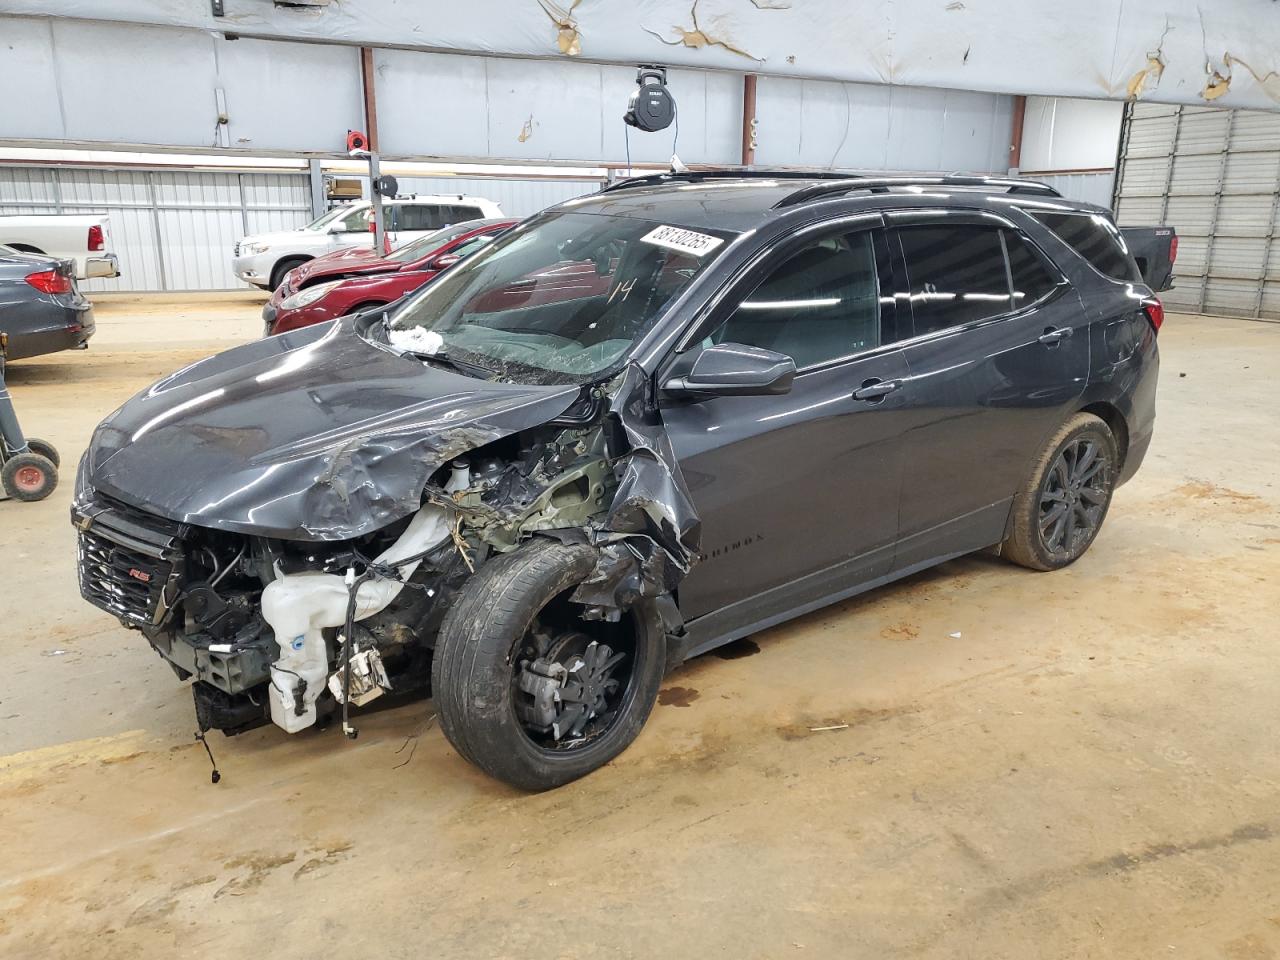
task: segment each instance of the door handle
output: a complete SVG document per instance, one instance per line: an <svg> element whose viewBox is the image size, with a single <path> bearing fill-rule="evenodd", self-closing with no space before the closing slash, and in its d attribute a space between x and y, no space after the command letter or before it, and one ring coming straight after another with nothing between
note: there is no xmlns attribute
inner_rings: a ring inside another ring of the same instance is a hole
<svg viewBox="0 0 1280 960"><path fill-rule="evenodd" d="M1045 329L1041 336L1037 338L1039 343L1050 347L1058 345L1062 340L1073 335L1073 329L1069 327L1064 327L1054 328L1050 327Z"/></svg>
<svg viewBox="0 0 1280 960"><path fill-rule="evenodd" d="M863 382L862 386L853 392L853 399L862 400L873 403L881 402L885 396L897 390L901 385L901 381L885 381L873 378Z"/></svg>

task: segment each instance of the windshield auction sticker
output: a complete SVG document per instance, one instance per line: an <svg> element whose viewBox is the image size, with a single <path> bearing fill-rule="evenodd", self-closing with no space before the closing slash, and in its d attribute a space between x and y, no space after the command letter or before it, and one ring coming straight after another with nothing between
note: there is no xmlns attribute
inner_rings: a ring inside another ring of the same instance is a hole
<svg viewBox="0 0 1280 960"><path fill-rule="evenodd" d="M673 226L665 225L656 228L640 239L645 242L679 251L700 258L713 250L724 241L720 238Z"/></svg>

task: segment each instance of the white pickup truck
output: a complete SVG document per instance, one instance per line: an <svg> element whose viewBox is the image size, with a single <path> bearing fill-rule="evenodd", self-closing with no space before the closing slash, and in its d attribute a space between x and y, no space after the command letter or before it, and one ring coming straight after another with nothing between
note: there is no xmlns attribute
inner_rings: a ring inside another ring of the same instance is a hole
<svg viewBox="0 0 1280 960"><path fill-rule="evenodd" d="M0 216L0 244L24 253L41 254L74 261L77 279L120 277L117 255L111 251L112 245L109 217L105 215L73 215L50 214Z"/></svg>

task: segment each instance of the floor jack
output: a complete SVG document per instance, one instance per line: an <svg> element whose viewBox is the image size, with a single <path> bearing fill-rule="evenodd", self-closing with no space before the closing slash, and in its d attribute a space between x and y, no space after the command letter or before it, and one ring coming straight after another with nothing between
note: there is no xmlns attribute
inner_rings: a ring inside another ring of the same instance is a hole
<svg viewBox="0 0 1280 960"><path fill-rule="evenodd" d="M24 437L17 419L11 397L5 385L4 372L8 336L0 332L0 499L14 499L24 501L37 501L48 497L57 485L60 459L55 448L46 441Z"/></svg>

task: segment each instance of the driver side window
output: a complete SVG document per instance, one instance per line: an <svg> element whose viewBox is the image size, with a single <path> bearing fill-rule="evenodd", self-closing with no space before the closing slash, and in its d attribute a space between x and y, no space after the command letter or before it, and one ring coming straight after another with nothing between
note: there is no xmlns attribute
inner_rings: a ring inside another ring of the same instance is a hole
<svg viewBox="0 0 1280 960"><path fill-rule="evenodd" d="M880 345L879 284L872 231L826 236L801 249L771 271L739 305L731 316L710 335L713 343L733 342L759 347L791 356L798 370L848 356Z"/></svg>
<svg viewBox="0 0 1280 960"><path fill-rule="evenodd" d="M350 233L360 233L369 231L369 225L372 219L372 207L364 207L354 211L339 220L340 226L337 232Z"/></svg>

